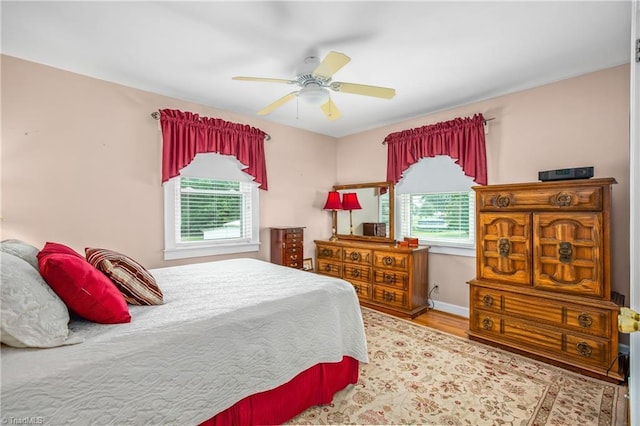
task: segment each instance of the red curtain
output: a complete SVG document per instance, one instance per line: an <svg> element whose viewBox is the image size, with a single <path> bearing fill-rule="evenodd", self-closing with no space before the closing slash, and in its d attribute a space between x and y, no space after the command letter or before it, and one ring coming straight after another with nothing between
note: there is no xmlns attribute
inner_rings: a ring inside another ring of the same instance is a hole
<svg viewBox="0 0 640 426"><path fill-rule="evenodd" d="M475 182L481 185L487 185L487 175L484 121L482 114L476 114L471 118L459 118L449 121L389 134L385 139L388 148L387 169L387 180L396 183L401 179L402 173L419 160L426 157L434 157L438 155L447 155L454 159L457 164L461 166L466 176L472 177Z"/></svg>
<svg viewBox="0 0 640 426"><path fill-rule="evenodd" d="M268 189L264 151L264 140L266 133L254 127L225 121L217 118L201 117L197 114L175 110L164 109L160 111L160 121L163 139L162 178L163 183L172 178L179 175L180 170L188 165L198 153L216 153L235 156L246 168L242 171L254 177L262 190Z"/></svg>

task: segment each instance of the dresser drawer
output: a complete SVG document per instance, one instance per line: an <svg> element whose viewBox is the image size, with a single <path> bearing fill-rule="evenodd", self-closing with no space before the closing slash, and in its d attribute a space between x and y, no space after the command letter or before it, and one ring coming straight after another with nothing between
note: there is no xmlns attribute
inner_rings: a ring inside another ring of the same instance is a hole
<svg viewBox="0 0 640 426"><path fill-rule="evenodd" d="M285 238L288 239L302 239L303 237L303 228L291 228L286 230L285 234Z"/></svg>
<svg viewBox="0 0 640 426"><path fill-rule="evenodd" d="M570 329L603 337L610 337L612 316L610 311L602 311L591 308L587 308L567 306L564 313L564 325ZM617 312L613 317L614 322L617 318Z"/></svg>
<svg viewBox="0 0 640 426"><path fill-rule="evenodd" d="M409 267L409 255L405 253L389 252L385 251L381 251L375 250L373 256L373 262L374 266L378 267L387 268L391 268L401 270L408 271Z"/></svg>
<svg viewBox="0 0 640 426"><path fill-rule="evenodd" d="M474 309L488 310L515 317L545 323L554 326L566 328L575 332L584 333L602 337L609 337L611 328L611 315L609 311L590 307L564 303L544 298L539 298L473 286L471 293L471 302Z"/></svg>
<svg viewBox="0 0 640 426"><path fill-rule="evenodd" d="M334 246L318 244L316 246L316 257L319 259L334 260L339 262L342 261L342 248Z"/></svg>
<svg viewBox="0 0 640 426"><path fill-rule="evenodd" d="M298 259L294 260L291 260L287 263L284 265L287 266L295 268L302 269L303 265L301 264L303 263L302 259Z"/></svg>
<svg viewBox="0 0 640 426"><path fill-rule="evenodd" d="M385 304L391 306L395 306L403 308L407 307L407 303L408 301L406 292L401 290L396 289L383 286L378 286L374 285L372 297L374 301Z"/></svg>
<svg viewBox="0 0 640 426"><path fill-rule="evenodd" d="M578 363L607 368L610 361L608 357L611 352L608 340L570 332L571 331L549 327L543 327L535 323L517 318L507 317L486 311L476 310L470 319L470 328L475 331L488 336L493 336L503 341L510 341L514 346L540 353L544 352L553 354L558 359L567 362L566 357Z"/></svg>
<svg viewBox="0 0 640 426"><path fill-rule="evenodd" d="M298 246L299 245L295 245L293 246L288 246L284 248L284 252L288 255L297 255L298 257L302 257L303 255L303 249L302 245Z"/></svg>
<svg viewBox="0 0 640 426"><path fill-rule="evenodd" d="M303 239L297 238L299 239L283 239L282 243L282 247L284 248L297 247L303 247Z"/></svg>
<svg viewBox="0 0 640 426"><path fill-rule="evenodd" d="M360 300L371 300L371 286L368 282L364 282L355 280L349 280L354 287L357 295Z"/></svg>
<svg viewBox="0 0 640 426"><path fill-rule="evenodd" d="M345 263L343 267L343 278L349 280L358 280L367 282L371 282L371 267L363 265L357 264L349 264Z"/></svg>
<svg viewBox="0 0 640 426"><path fill-rule="evenodd" d="M338 262L317 258L317 267L316 272L322 274L336 277L341 279L342 275L342 264Z"/></svg>
<svg viewBox="0 0 640 426"><path fill-rule="evenodd" d="M285 252L283 261L288 263L295 262L302 262L303 259L302 248L294 248L292 249L285 249Z"/></svg>
<svg viewBox="0 0 640 426"><path fill-rule="evenodd" d="M532 323L510 319L496 313L479 310L475 310L470 319L470 327L472 330L490 334L515 341L522 345L542 349L550 350L559 353L562 349L563 334L561 330L551 331L547 329L537 327Z"/></svg>
<svg viewBox="0 0 640 426"><path fill-rule="evenodd" d="M527 191L509 190L483 191L477 193L477 202L480 211L536 210L564 210L568 211L585 210L598 210L602 209L603 192L601 187L587 187L559 188L541 188Z"/></svg>
<svg viewBox="0 0 640 426"><path fill-rule="evenodd" d="M347 247L343 247L344 258L343 258L346 263L354 263L367 265L371 265L372 255L372 251L367 249Z"/></svg>
<svg viewBox="0 0 640 426"><path fill-rule="evenodd" d="M409 281L409 276L407 273L390 270L376 269L373 274L374 278L374 284L377 284L395 288L402 290L407 290Z"/></svg>

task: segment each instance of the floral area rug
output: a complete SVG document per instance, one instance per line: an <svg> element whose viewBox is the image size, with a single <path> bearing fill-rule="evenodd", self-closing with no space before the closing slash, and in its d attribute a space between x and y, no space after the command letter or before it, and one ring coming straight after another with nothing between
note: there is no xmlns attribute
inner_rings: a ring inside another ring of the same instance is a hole
<svg viewBox="0 0 640 426"><path fill-rule="evenodd" d="M312 407L288 422L288 424L351 424L475 425L624 425L626 412L625 387L587 377L505 351L450 335L362 307L368 346L369 364L361 364L359 381L336 394L331 404Z"/></svg>

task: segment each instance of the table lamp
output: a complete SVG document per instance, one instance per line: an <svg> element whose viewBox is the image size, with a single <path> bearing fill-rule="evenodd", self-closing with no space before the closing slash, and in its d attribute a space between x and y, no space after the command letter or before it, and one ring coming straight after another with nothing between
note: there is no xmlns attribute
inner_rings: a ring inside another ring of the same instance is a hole
<svg viewBox="0 0 640 426"><path fill-rule="evenodd" d="M362 209L357 197L357 193L344 193L342 201L342 210L349 210L350 216L350 235L353 235L352 214L352 210Z"/></svg>
<svg viewBox="0 0 640 426"><path fill-rule="evenodd" d="M342 205L340 200L340 196L339 192L335 191L329 191L325 205L323 209L332 211L332 235L329 240L332 241L337 241L338 239L336 232L337 230L337 210L342 210Z"/></svg>

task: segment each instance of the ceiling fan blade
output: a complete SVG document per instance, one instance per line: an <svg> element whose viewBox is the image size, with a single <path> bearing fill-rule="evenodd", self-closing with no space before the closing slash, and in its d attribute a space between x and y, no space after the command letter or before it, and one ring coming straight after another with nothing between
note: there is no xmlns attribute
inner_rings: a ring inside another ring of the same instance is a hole
<svg viewBox="0 0 640 426"><path fill-rule="evenodd" d="M240 76L235 76L237 77L232 77L233 80L250 81L265 82L278 83L295 84L298 82L294 80L279 79L273 78L250 77Z"/></svg>
<svg viewBox="0 0 640 426"><path fill-rule="evenodd" d="M330 98L326 103L322 104L321 107L322 110L329 120L335 120L339 118L340 118L341 114L340 112Z"/></svg>
<svg viewBox="0 0 640 426"><path fill-rule="evenodd" d="M395 96L395 89L382 87L342 82L332 82L330 85L331 89L335 91L354 94L390 99Z"/></svg>
<svg viewBox="0 0 640 426"><path fill-rule="evenodd" d="M323 60L313 72L313 75L327 79L331 78L333 75L351 60L348 56L340 52L330 51Z"/></svg>
<svg viewBox="0 0 640 426"><path fill-rule="evenodd" d="M296 97L297 91L295 91L288 94L274 102L257 112L258 115L264 115L268 114L277 108L294 98Z"/></svg>

